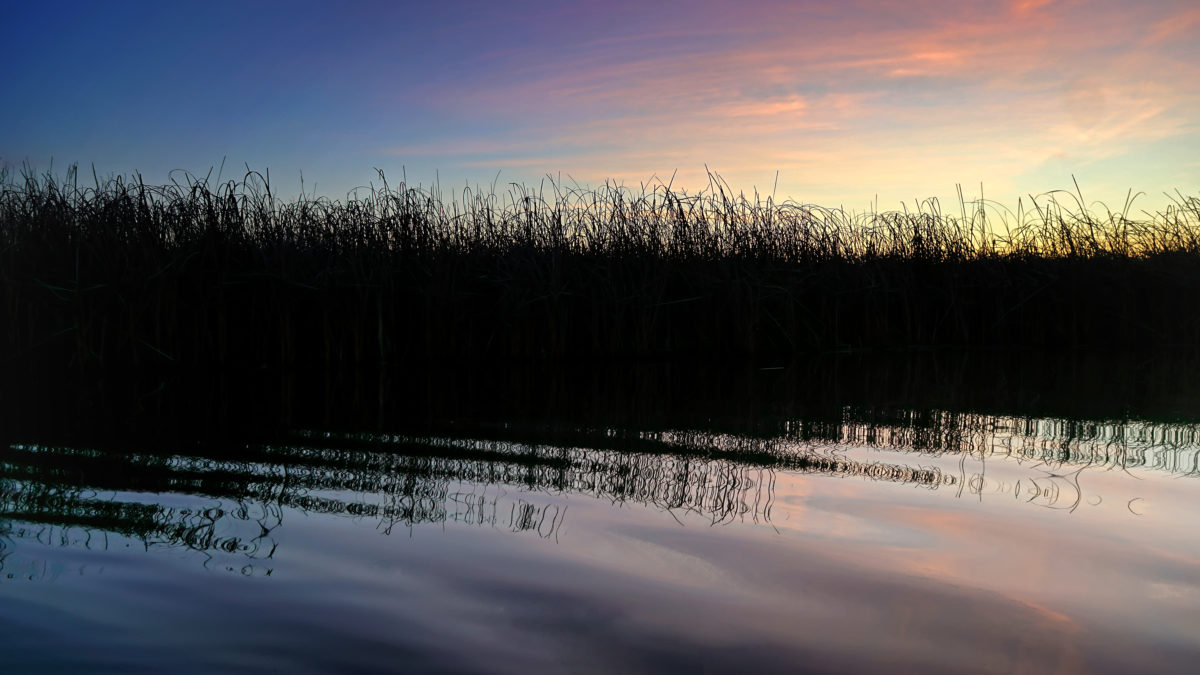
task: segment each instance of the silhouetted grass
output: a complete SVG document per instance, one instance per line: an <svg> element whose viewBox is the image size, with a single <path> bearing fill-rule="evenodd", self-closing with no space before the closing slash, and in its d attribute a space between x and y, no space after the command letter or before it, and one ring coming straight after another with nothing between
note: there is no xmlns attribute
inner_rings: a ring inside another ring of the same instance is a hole
<svg viewBox="0 0 1200 675"><path fill-rule="evenodd" d="M660 184L635 191L611 184L590 191L545 183L535 191L515 185L503 194L466 191L451 198L405 185L372 187L343 202L320 198L278 199L259 173L217 185L191 178L162 187L119 178L81 188L74 168L65 179L0 171L0 356L28 376L82 372L98 380L161 367L306 370L344 379L348 371L443 360L590 360L607 358L788 359L800 354L870 348L1072 348L1084 345L1142 351L1165 345L1200 345L1200 198L1181 195L1164 211L1142 217L1086 205L1079 193L1050 193L1012 211L982 201L945 214L932 200L914 211L860 214L736 193L715 176L708 190L691 195Z"/></svg>

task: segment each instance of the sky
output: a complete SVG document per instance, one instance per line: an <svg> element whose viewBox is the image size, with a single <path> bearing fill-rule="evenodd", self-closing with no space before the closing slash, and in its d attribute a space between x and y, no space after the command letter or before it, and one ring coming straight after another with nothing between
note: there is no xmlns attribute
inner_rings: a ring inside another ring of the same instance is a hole
<svg viewBox="0 0 1200 675"><path fill-rule="evenodd" d="M148 183L165 183L174 170L240 179L247 168L268 172L278 194L314 193L343 200L353 188L387 180L454 192L466 185L601 185L607 180L634 187L662 182L694 192L708 186L710 170L736 190L849 210L893 210L934 196L956 212L955 188L1014 207L1019 197L1080 185L1085 201L1120 209L1128 191L1144 192L1134 211L1165 206L1164 191L1200 196L1200 5L1193 0L907 0L767 1L397 2L16 2L1 0L0 165L60 173L73 162L104 177L139 172Z"/></svg>

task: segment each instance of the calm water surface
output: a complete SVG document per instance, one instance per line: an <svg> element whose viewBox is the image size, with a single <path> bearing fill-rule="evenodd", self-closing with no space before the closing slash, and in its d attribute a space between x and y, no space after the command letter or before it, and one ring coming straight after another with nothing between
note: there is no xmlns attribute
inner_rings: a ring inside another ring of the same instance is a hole
<svg viewBox="0 0 1200 675"><path fill-rule="evenodd" d="M900 410L881 417L846 408L841 420L788 419L772 433L738 434L689 429L521 428L419 435L298 432L282 443L127 450L17 443L0 448L0 662L5 672L746 672L1192 672L1200 655L1200 488L1197 426L1149 421L1089 421Z"/></svg>

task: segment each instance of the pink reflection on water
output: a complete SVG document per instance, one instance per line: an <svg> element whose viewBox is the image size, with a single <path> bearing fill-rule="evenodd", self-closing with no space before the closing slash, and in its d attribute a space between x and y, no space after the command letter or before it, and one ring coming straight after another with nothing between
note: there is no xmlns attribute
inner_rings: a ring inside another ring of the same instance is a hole
<svg viewBox="0 0 1200 675"><path fill-rule="evenodd" d="M1129 472L1100 469L1081 470L1075 483L1086 495L1072 508L1027 499L1019 485L1047 481L1045 467L993 461L986 478L973 481L974 489L959 492L945 485L932 490L851 480L828 480L782 475L776 479L776 524L793 536L820 539L822 553L880 577L925 579L968 596L992 600L976 602L980 611L997 599L1028 614L1021 620L1036 626L1061 636L1063 648L1056 661L1067 672L1078 665L1078 649L1096 649L1097 635L1137 636L1141 641L1194 646L1195 601L1200 597L1200 540L1186 522L1200 499L1196 480L1145 470Z"/></svg>

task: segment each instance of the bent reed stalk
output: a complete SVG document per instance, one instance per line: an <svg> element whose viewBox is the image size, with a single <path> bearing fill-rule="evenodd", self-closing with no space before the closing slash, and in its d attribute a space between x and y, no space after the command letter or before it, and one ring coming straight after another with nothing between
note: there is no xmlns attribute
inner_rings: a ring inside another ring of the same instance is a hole
<svg viewBox="0 0 1200 675"><path fill-rule="evenodd" d="M993 202L961 202L958 215L944 213L933 199L910 211L855 213L736 192L714 174L707 189L693 195L661 183L632 190L610 182L596 189L569 188L548 180L535 190L514 184L504 194L467 189L453 199L405 184L373 186L336 201L321 197L277 198L266 177L249 169L242 180L215 184L190 176L162 187L119 177L81 187L76 166L64 178L0 169L0 359L33 375L49 372L105 373L160 367L305 369L313 373L452 360L787 359L808 353L877 348L1068 348L1096 346L1136 351L1164 345L1200 345L1200 198L1180 195L1165 211L1134 217L1128 199L1122 211L1089 208L1078 193L1051 192L1011 211Z"/></svg>

